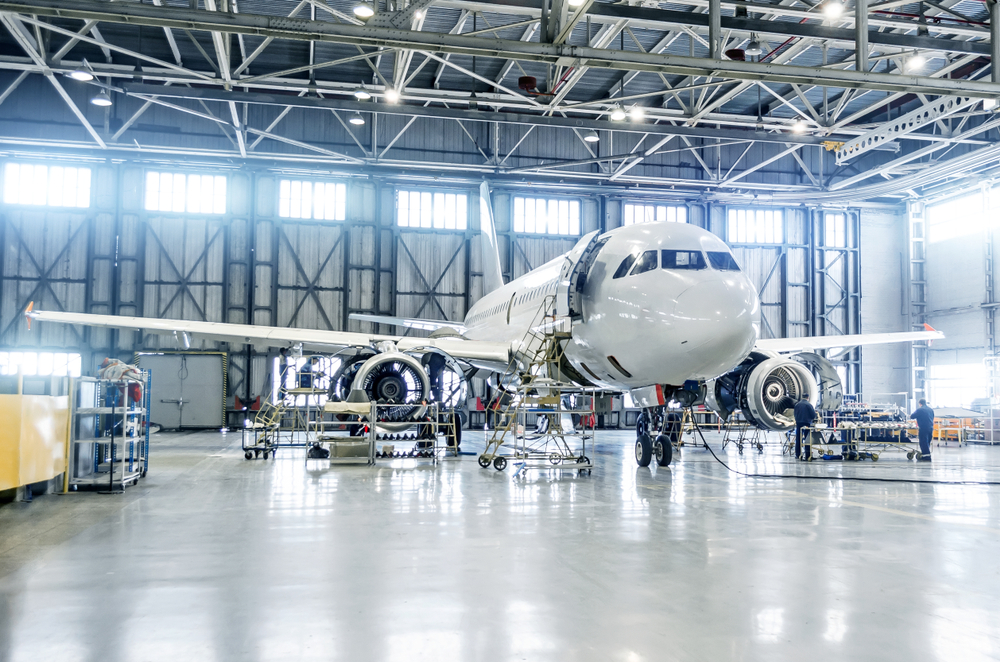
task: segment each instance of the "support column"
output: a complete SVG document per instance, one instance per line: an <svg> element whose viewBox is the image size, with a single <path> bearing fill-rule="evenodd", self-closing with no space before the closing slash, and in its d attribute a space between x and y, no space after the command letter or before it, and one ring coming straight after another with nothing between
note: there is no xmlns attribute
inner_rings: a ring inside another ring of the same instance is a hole
<svg viewBox="0 0 1000 662"><path fill-rule="evenodd" d="M714 59L721 59L721 0L710 0L709 5L709 35L710 57Z"/></svg>
<svg viewBox="0 0 1000 662"><path fill-rule="evenodd" d="M995 83L1000 83L1000 3L996 0L990 0L988 3L990 11L991 58L991 80Z"/></svg>
<svg viewBox="0 0 1000 662"><path fill-rule="evenodd" d="M866 72L868 68L868 0L856 0L855 9L855 40L856 44L855 55L855 67L857 72Z"/></svg>

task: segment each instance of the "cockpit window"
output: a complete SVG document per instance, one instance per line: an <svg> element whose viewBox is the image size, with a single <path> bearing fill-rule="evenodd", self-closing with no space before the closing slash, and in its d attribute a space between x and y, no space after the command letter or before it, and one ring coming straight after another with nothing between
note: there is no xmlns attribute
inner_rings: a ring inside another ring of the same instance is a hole
<svg viewBox="0 0 1000 662"><path fill-rule="evenodd" d="M657 269L657 251L653 250L644 252L636 263L631 275L635 275Z"/></svg>
<svg viewBox="0 0 1000 662"><path fill-rule="evenodd" d="M696 270L705 269L706 265L703 254L699 251L667 250L662 250L662 268L667 269L685 269Z"/></svg>
<svg viewBox="0 0 1000 662"><path fill-rule="evenodd" d="M623 278L628 272L635 260L637 255L631 254L626 256L614 274L613 279Z"/></svg>
<svg viewBox="0 0 1000 662"><path fill-rule="evenodd" d="M713 252L709 250L708 255L709 261L714 269L725 271L740 271L740 268L731 254L727 252L721 251Z"/></svg>

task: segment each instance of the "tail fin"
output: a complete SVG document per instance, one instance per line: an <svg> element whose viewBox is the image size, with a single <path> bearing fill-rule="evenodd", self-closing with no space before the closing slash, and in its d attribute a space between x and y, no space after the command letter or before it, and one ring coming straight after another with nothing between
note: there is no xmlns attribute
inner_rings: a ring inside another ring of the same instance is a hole
<svg viewBox="0 0 1000 662"><path fill-rule="evenodd" d="M498 238L495 225L488 183L483 181L480 188L480 220L482 235L484 294L488 293L500 288L504 285L499 254Z"/></svg>
<svg viewBox="0 0 1000 662"><path fill-rule="evenodd" d="M31 301L24 312L27 322L27 327L30 332L31 329L31 322L33 317L32 313L33 309L33 301Z"/></svg>

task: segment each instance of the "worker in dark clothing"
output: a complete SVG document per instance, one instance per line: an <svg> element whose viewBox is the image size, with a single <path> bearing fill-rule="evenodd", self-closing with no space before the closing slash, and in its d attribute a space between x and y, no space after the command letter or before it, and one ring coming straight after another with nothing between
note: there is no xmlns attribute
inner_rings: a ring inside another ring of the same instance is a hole
<svg viewBox="0 0 1000 662"><path fill-rule="evenodd" d="M919 406L908 418L916 420L918 427L918 431L920 454L917 461L931 461L931 454L930 445L933 434L934 426L934 411L928 406L924 398L919 401Z"/></svg>
<svg viewBox="0 0 1000 662"><path fill-rule="evenodd" d="M815 419L816 413L814 408L807 398L803 397L794 407L794 415L796 427L796 441L795 452L796 458L811 459L811 447L809 443L805 443L805 455L802 455L802 429L812 425Z"/></svg>

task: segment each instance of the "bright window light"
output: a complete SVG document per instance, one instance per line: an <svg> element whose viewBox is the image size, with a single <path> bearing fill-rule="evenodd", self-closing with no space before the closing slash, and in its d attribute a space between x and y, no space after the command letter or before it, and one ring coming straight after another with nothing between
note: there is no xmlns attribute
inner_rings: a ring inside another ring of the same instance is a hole
<svg viewBox="0 0 1000 662"><path fill-rule="evenodd" d="M288 406L305 406L309 403L320 407L327 402L331 379L341 364L341 358L320 356L317 364L312 367L311 356L288 356L286 367L282 368L280 356L273 359L272 402L278 402L280 397L279 392L279 386L289 391L299 387L300 373L304 370L310 373L309 377L312 384L312 388L319 392L314 395L297 394L286 392L282 401Z"/></svg>
<svg viewBox="0 0 1000 662"><path fill-rule="evenodd" d="M16 375L20 367L23 375L34 376L81 377L82 361L80 353L50 352L35 352L1 351L0 356L0 375Z"/></svg>
<svg viewBox="0 0 1000 662"><path fill-rule="evenodd" d="M580 217L580 204L578 200L516 197L514 197L514 215L513 219L514 231L519 233L578 236L581 232Z"/></svg>
<svg viewBox="0 0 1000 662"><path fill-rule="evenodd" d="M279 187L279 216L285 218L332 220L346 221L346 183L281 180Z"/></svg>
<svg viewBox="0 0 1000 662"><path fill-rule="evenodd" d="M736 209L730 208L728 214L727 239L729 243L769 244L780 244L783 240L783 213L781 209Z"/></svg>
<svg viewBox="0 0 1000 662"><path fill-rule="evenodd" d="M827 213L824 215L825 237L825 247L832 248L843 248L847 246L846 225L846 215L842 213Z"/></svg>
<svg viewBox="0 0 1000 662"><path fill-rule="evenodd" d="M982 193L978 192L972 194L955 198L933 205L929 205L926 210L928 243L933 243L970 236L983 236L991 216L995 217L996 196L992 193L988 199L991 208L988 215L983 208Z"/></svg>
<svg viewBox="0 0 1000 662"><path fill-rule="evenodd" d="M974 400L987 397L987 372L984 364L979 362L968 364L934 365L928 366L928 403L932 408L949 407L971 407Z"/></svg>
<svg viewBox="0 0 1000 662"><path fill-rule="evenodd" d="M668 205L656 205L625 203L623 211L623 225L631 225L635 223L650 222L674 222L687 223L687 210L686 206Z"/></svg>
<svg viewBox="0 0 1000 662"><path fill-rule="evenodd" d="M173 173L149 171L146 175L145 200L145 209L149 211L178 212L209 214L224 214L226 210L226 190L227 180L225 176Z"/></svg>
<svg viewBox="0 0 1000 662"><path fill-rule="evenodd" d="M400 227L454 230L465 231L468 226L468 199L465 193L430 191L397 190L397 222Z"/></svg>
<svg viewBox="0 0 1000 662"><path fill-rule="evenodd" d="M36 205L42 206L86 208L90 206L91 186L91 169L85 168L8 163L4 166L4 203L9 204Z"/></svg>

